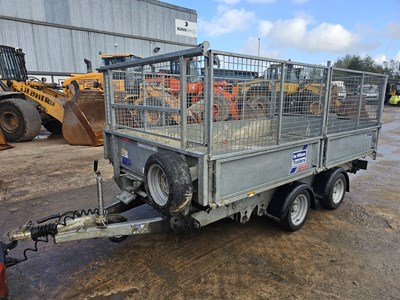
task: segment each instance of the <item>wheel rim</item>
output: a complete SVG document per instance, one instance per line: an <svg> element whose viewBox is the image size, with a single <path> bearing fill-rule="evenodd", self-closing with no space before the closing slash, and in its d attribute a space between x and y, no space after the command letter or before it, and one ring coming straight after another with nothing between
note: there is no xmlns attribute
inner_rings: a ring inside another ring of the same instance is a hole
<svg viewBox="0 0 400 300"><path fill-rule="evenodd" d="M340 202L345 192L345 185L342 179L338 179L335 183L333 187L332 194L332 201L336 204Z"/></svg>
<svg viewBox="0 0 400 300"><path fill-rule="evenodd" d="M214 119L218 118L220 116L221 110L220 106L219 104L215 104L214 102L213 109L213 115Z"/></svg>
<svg viewBox="0 0 400 300"><path fill-rule="evenodd" d="M304 220L306 216L308 209L308 199L305 194L301 194L296 197L296 198L293 203L291 211L291 219L292 223L296 226L302 223Z"/></svg>
<svg viewBox="0 0 400 300"><path fill-rule="evenodd" d="M11 133L15 132L19 127L19 121L18 117L14 112L10 111L5 111L7 112L3 112L1 123L2 127L6 132Z"/></svg>
<svg viewBox="0 0 400 300"><path fill-rule="evenodd" d="M169 185L167 177L164 172L162 168L157 165L152 165L149 169L147 177L149 191L155 203L161 207L166 205L169 197Z"/></svg>
<svg viewBox="0 0 400 300"><path fill-rule="evenodd" d="M214 95L213 112L213 120L217 122L221 121L225 121L229 116L230 110L228 101L224 96L217 94L218 95Z"/></svg>

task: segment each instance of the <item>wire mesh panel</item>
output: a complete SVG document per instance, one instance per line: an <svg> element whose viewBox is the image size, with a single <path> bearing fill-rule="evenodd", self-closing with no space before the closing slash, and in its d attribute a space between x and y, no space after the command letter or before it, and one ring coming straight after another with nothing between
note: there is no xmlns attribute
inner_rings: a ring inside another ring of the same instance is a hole
<svg viewBox="0 0 400 300"><path fill-rule="evenodd" d="M376 126L379 124L379 116L381 108L381 102L384 91L385 76L376 74L365 73L333 68L332 72L331 91L331 100L329 103L329 113L327 124L328 127L327 134L343 132Z"/></svg>
<svg viewBox="0 0 400 300"><path fill-rule="evenodd" d="M139 134L141 138L162 137L158 142L169 142L165 139L175 140L174 147L201 150L212 155L228 154L261 149L291 143L301 143L307 140L324 140L325 126L328 134L346 132L379 125L381 101L384 90L385 76L322 66L250 56L197 48L191 55L190 50L141 59L120 66L106 67L105 77L107 117L109 128L122 131L132 136Z"/></svg>
<svg viewBox="0 0 400 300"><path fill-rule="evenodd" d="M238 151L249 150L296 141L319 136L321 132L323 111L325 96L325 89L327 78L327 68L323 67L297 64L278 60L240 56L214 51L212 76L214 93L212 137L212 154L220 154Z"/></svg>
<svg viewBox="0 0 400 300"><path fill-rule="evenodd" d="M309 138L317 137L321 135L322 121L324 110L324 104L326 100L326 86L328 79L328 71L326 67L302 65L289 63L285 67L289 70L294 70L298 76L294 78L284 78L283 85L283 108L281 120L281 134L278 143L283 143L297 141Z"/></svg>
<svg viewBox="0 0 400 300"><path fill-rule="evenodd" d="M123 70L112 70L113 109L115 114L115 128L144 132L154 135L176 139L182 139L182 130L184 130L189 143L204 144L204 79L201 74L201 69L204 65L204 58L200 56L187 58L183 62L184 68L178 58L162 62L143 65L133 66ZM196 116L186 108L196 106ZM186 119L184 129L182 125L182 116Z"/></svg>
<svg viewBox="0 0 400 300"><path fill-rule="evenodd" d="M274 62L260 59L221 53L214 53L211 59L213 62L211 73L213 92L211 146L211 150L212 154L218 154L234 152L242 150L247 150L256 149L274 144L273 134L271 134L273 118L277 97L272 86L266 80L266 71Z"/></svg>
<svg viewBox="0 0 400 300"><path fill-rule="evenodd" d="M379 120L379 116L381 109L382 100L384 97L386 90L385 82L385 78L383 75L371 74L365 74L363 83L358 92L358 93L362 95L362 101L365 101L366 111L369 117L367 118L360 119L359 128L363 128L371 126L371 122L374 125L378 125Z"/></svg>

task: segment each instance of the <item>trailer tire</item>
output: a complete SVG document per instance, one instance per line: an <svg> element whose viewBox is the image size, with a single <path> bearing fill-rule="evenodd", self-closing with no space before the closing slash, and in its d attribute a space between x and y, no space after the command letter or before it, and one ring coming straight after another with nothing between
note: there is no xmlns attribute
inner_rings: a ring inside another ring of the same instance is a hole
<svg viewBox="0 0 400 300"><path fill-rule="evenodd" d="M268 206L267 212L273 216L279 219L279 223L282 228L288 231L297 231L303 226L306 221L313 196L311 187L309 185L302 183L291 183L293 184L286 185L280 188L275 192L271 202Z"/></svg>
<svg viewBox="0 0 400 300"><path fill-rule="evenodd" d="M7 141L14 142L22 142L31 140L39 134L41 127L41 118L39 113L35 106L27 100L18 98L12 98L0 101L0 126Z"/></svg>
<svg viewBox="0 0 400 300"><path fill-rule="evenodd" d="M318 175L313 185L319 201L324 208L332 210L337 209L342 203L344 199L346 191L348 191L348 179L344 169L340 168L336 168L331 171L326 171Z"/></svg>
<svg viewBox="0 0 400 300"><path fill-rule="evenodd" d="M162 153L158 152L149 157L145 165L145 188L151 205L157 208L163 213L167 215L174 215L184 211L191 202L193 194L193 186L189 168L186 163L178 154L166 152Z"/></svg>

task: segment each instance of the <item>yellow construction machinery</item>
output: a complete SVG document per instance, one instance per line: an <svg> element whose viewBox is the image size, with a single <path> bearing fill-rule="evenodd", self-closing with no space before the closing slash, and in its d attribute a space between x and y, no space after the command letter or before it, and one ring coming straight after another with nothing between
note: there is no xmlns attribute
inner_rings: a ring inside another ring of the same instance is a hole
<svg viewBox="0 0 400 300"><path fill-rule="evenodd" d="M320 95L324 93L325 88L325 84L321 83L316 83L306 78L305 69L292 65L287 65L282 69L282 64L277 63L269 66L262 77L245 82L236 84L232 88L232 94L239 99L239 104L246 110L256 110L268 115L271 109L269 101L272 91L278 94L281 92L281 82L282 76L284 77L283 90L283 109L284 113L296 113L320 115L323 109L322 101ZM330 112L343 116L349 116L357 111L355 107L358 103L357 97L346 96L345 88L342 81L332 81L329 105ZM361 116L367 116L365 101L362 101L361 112Z"/></svg>
<svg viewBox="0 0 400 300"><path fill-rule="evenodd" d="M63 85L63 92L69 97L73 97L78 90L95 90L104 91L103 74L98 72L93 72L91 61L85 59L84 61L87 67L87 73L83 74L71 74L71 77L64 80ZM105 66L128 61L135 59L143 58L142 57L129 53L121 53L117 54L99 54L99 57L102 61L102 65Z"/></svg>
<svg viewBox="0 0 400 300"><path fill-rule="evenodd" d="M37 136L42 125L49 131L56 134L62 133L67 142L72 145L83 145L98 146L103 144L102 130L105 126L104 100L102 91L90 90L80 90L72 97L38 80L28 80L24 55L21 49L5 46L0 46L0 127L7 141L12 142L28 141Z"/></svg>
<svg viewBox="0 0 400 300"><path fill-rule="evenodd" d="M128 103L136 105L142 105L143 98L146 98L146 105L153 106L157 106L163 103L168 107L173 108L179 108L180 80L173 76L179 74L179 61L172 61L168 68L160 70L159 74L145 80L146 84L145 95L140 87L140 80L134 80L136 75L132 74L130 79L126 78L113 79L114 93L115 101L119 103ZM63 82L63 89L64 93L71 97L78 91L89 90L104 91L103 73L92 72L91 61L85 60L88 72L85 74L73 74ZM239 118L238 110L234 104L232 95L223 89L217 82L214 86L214 109L213 118L221 121L227 119L230 115L234 118ZM137 110L132 110L128 117L139 126L145 118L149 124L155 125L160 123L162 114L156 111L152 112L141 113ZM100 54L99 56L102 60L102 65L107 66L142 58L142 57L129 53L122 54ZM187 95L192 104L200 102L204 87L204 83L200 81L195 81L186 83ZM187 73L194 77L197 77L197 61L188 61ZM169 121L179 123L179 115L175 113L173 114L168 114ZM204 107L201 102L190 111L193 112L198 107ZM160 86L166 86L168 90L167 96Z"/></svg>
<svg viewBox="0 0 400 300"><path fill-rule="evenodd" d="M392 80L387 83L386 91L385 102L386 103L388 103L392 105L400 105L400 82L395 80Z"/></svg>

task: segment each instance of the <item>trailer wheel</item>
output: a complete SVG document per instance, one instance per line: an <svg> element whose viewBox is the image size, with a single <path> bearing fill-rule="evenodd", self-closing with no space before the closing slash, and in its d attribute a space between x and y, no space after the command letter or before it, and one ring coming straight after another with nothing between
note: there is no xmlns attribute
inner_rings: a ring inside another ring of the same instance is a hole
<svg viewBox="0 0 400 300"><path fill-rule="evenodd" d="M308 214L311 202L312 191L309 185L302 183L294 183L282 187L276 191L270 204L267 209L268 213L279 219L280 226L286 230L291 231L297 231L303 226L306 221Z"/></svg>
<svg viewBox="0 0 400 300"><path fill-rule="evenodd" d="M341 168L337 168L332 171L327 171L319 175L316 179L314 183L314 189L316 193L319 197L319 201L324 208L333 210L338 208L340 206L344 199L346 191L348 191L348 183L347 179L345 175L345 171Z"/></svg>
<svg viewBox="0 0 400 300"><path fill-rule="evenodd" d="M0 126L7 141L14 142L18 142L27 141L32 139L39 134L41 126L41 118L38 111L34 105L25 99L12 98L0 101Z"/></svg>
<svg viewBox="0 0 400 300"><path fill-rule="evenodd" d="M286 214L281 218L280 222L282 227L290 231L295 231L301 228L304 224L306 220L308 213L310 205L310 198L309 193L306 189L302 189L294 194L287 199L287 203L288 207Z"/></svg>
<svg viewBox="0 0 400 300"><path fill-rule="evenodd" d="M173 215L183 211L189 204L192 198L193 193L193 189L190 171L186 163L178 154L172 153L159 153L159 152L150 156L147 161L145 167L145 187L151 204L162 212L167 215Z"/></svg>

